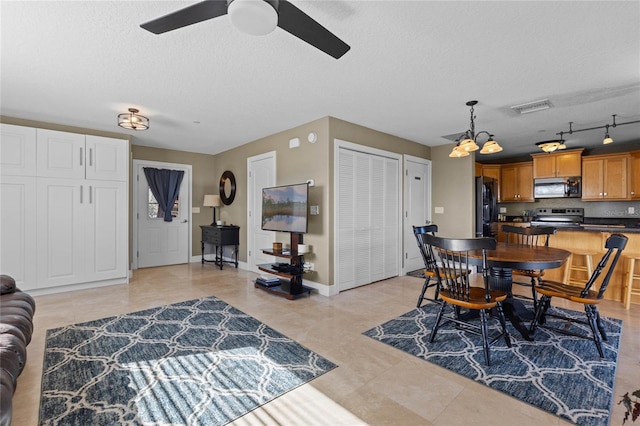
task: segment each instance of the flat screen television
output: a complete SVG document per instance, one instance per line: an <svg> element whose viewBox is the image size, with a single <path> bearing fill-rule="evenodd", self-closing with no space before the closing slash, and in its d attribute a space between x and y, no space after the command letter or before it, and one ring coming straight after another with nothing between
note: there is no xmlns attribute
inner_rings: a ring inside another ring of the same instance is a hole
<svg viewBox="0 0 640 426"><path fill-rule="evenodd" d="M308 184L305 183L291 185L263 188L262 193L262 229L269 231L289 232L294 233L306 233L308 224Z"/></svg>

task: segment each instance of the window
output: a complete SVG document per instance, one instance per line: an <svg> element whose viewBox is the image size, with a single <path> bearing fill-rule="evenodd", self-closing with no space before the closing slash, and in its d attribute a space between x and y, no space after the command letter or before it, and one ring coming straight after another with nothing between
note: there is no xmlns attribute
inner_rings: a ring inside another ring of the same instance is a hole
<svg viewBox="0 0 640 426"><path fill-rule="evenodd" d="M163 216L161 210L160 212L159 204L152 193L151 189L148 189L148 218L153 219L162 218ZM179 196L173 205L171 213L172 217L178 217L179 213Z"/></svg>

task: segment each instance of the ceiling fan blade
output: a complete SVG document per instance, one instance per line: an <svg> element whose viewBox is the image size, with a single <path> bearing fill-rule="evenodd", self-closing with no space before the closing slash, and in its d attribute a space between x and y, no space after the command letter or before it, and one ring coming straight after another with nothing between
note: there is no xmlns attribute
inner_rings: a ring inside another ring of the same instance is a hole
<svg viewBox="0 0 640 426"><path fill-rule="evenodd" d="M305 13L289 2L285 0L280 0L278 8L278 26L293 35L308 43L322 51L337 59L344 55L351 47L336 36Z"/></svg>
<svg viewBox="0 0 640 426"><path fill-rule="evenodd" d="M226 0L206 0L142 24L140 26L144 29L156 34L159 34L180 28L220 16L227 14L227 4Z"/></svg>

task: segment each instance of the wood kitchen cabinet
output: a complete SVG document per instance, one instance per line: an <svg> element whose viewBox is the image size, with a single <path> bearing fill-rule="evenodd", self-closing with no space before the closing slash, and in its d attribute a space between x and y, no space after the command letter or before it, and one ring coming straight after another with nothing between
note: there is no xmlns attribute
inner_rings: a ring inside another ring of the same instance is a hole
<svg viewBox="0 0 640 426"><path fill-rule="evenodd" d="M533 178L575 177L576 176L581 176L582 156L583 149L550 153L532 154L533 162Z"/></svg>
<svg viewBox="0 0 640 426"><path fill-rule="evenodd" d="M640 151L634 151L630 153L629 176L629 198L635 200L640 199Z"/></svg>
<svg viewBox="0 0 640 426"><path fill-rule="evenodd" d="M497 202L501 202L500 191L500 181L501 165L497 164L483 164L481 168L481 175L487 177L491 178L496 180L497 184L496 189L497 187L497 192L496 196L497 198Z"/></svg>
<svg viewBox="0 0 640 426"><path fill-rule="evenodd" d="M500 202L534 202L533 187L533 162L521 162L501 165L500 183Z"/></svg>
<svg viewBox="0 0 640 426"><path fill-rule="evenodd" d="M582 182L583 186L582 197L582 201L598 201L621 200L629 199L628 184L628 167L631 156L628 153L624 154L598 155L584 157L582 163Z"/></svg>

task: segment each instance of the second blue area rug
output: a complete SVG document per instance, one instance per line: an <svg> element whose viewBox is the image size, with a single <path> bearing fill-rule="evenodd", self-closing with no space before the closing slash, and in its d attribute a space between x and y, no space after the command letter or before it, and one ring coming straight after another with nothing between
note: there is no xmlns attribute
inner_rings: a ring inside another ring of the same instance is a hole
<svg viewBox="0 0 640 426"><path fill-rule="evenodd" d="M601 360L593 341L565 335L541 328L535 331L535 341L531 342L522 339L516 330L508 323L513 348L508 348L502 339L491 347L491 367L485 365L480 337L458 330L450 323L440 328L433 343L428 342L429 334L433 326L439 305L430 303L367 331L365 335L452 371L580 425L608 425L613 401L613 391L622 321L601 317L609 340L603 343L605 358ZM562 313L577 318L585 317L584 313L562 309ZM547 323L562 327L566 324L548 315ZM590 333L590 327L578 325L582 333Z"/></svg>
<svg viewBox="0 0 640 426"><path fill-rule="evenodd" d="M223 425L336 367L336 365L250 316L213 296L84 323L48 330L45 349L40 410L40 425Z"/></svg>

